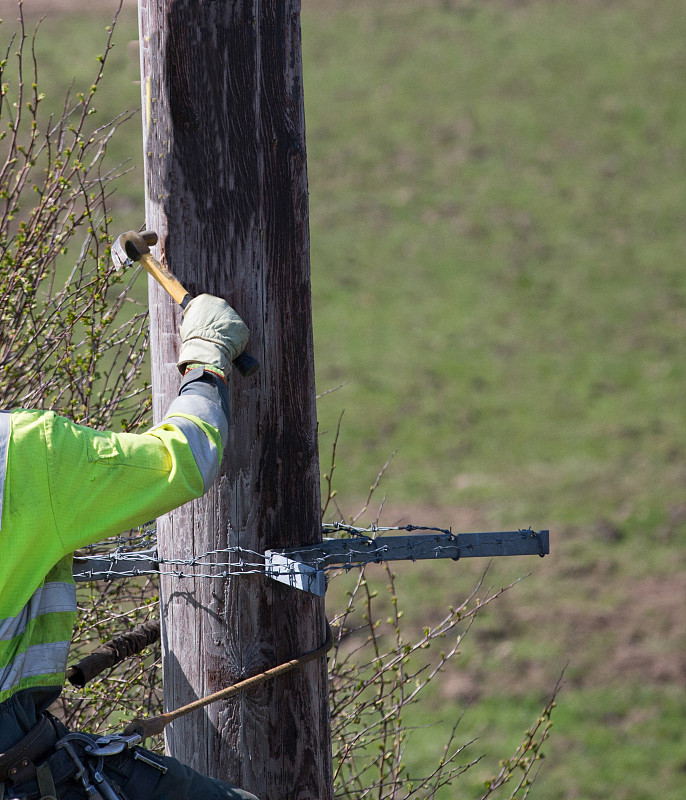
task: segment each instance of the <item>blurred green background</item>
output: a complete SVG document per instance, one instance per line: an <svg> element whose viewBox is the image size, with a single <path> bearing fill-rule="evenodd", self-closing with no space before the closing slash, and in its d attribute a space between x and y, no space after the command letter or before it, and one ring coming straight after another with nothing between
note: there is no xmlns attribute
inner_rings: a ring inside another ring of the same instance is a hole
<svg viewBox="0 0 686 800"><path fill-rule="evenodd" d="M686 457L684 337L686 320L684 177L686 164L686 13L678 0L608 2L604 0L304 0L302 14L317 385L319 393L344 385L319 399L322 471L327 472L338 418L344 413L333 482L344 511L359 509L384 462L397 450L364 520L373 520L385 496L381 522L452 525L454 530L550 528L552 554L544 559L494 561L486 581L494 586L531 572L478 620L459 660L415 712L419 724L407 753L414 771L434 762L453 721L472 699L459 731L486 759L443 796L478 797L481 782L510 753L565 669L546 760L530 797L544 799L676 800L685 796L686 754L683 730L686 707ZM58 99L73 76L88 86L115 3L37 2L27 12L47 11L37 46L43 92ZM426 625L471 590L484 565L446 563L399 568L408 616ZM126 3L115 36L116 45L97 104L102 122L139 103L136 4ZM116 191L113 212L122 229L143 224L140 119L111 144L112 160L131 159L132 170ZM2 1L3 43L13 25L12 2ZM337 612L335 591L328 600L330 616Z"/></svg>

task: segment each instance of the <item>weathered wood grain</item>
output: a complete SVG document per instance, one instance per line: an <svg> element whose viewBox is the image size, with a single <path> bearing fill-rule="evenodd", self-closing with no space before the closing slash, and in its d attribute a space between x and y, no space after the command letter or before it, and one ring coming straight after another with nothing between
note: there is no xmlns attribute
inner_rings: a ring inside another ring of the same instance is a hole
<svg viewBox="0 0 686 800"><path fill-rule="evenodd" d="M251 327L250 351L261 363L261 371L247 380L234 373L231 384L233 419L219 482L207 496L174 512L158 522L160 553L163 557L188 557L231 544L257 551L320 540L320 503L309 276L309 240L299 4L281 1L140 0L140 12L147 224L161 236L157 254L193 294L208 292L227 298ZM323 602L259 576L242 576L229 579L161 580L166 709L171 709L321 645L326 635ZM314 664L237 699L175 723L166 738L169 752L200 770L242 786L269 800L291 798L324 800L332 796L326 665ZM159 419L176 393L179 310L155 283L150 284L154 415Z"/></svg>

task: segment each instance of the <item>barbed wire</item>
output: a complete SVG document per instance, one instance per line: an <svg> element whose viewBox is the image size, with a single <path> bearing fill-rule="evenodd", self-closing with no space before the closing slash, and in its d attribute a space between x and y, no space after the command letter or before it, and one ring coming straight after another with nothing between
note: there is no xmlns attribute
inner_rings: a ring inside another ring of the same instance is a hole
<svg viewBox="0 0 686 800"><path fill-rule="evenodd" d="M117 578L151 576L166 576L180 578L224 578L241 574L265 574L264 555L244 548L234 547L212 550L190 558L168 558L160 557L156 549L136 551L119 547L113 551L76 556L74 576L82 580L89 579L93 580ZM103 564L111 565L104 569Z"/></svg>
<svg viewBox="0 0 686 800"><path fill-rule="evenodd" d="M452 528L444 528L429 526L408 524L404 526L378 526L373 524L368 527L357 527L346 523L338 522L324 523L322 527L323 533L336 532L346 532L354 536L373 538L367 535L372 534L396 531L415 532L415 531L438 532L447 535L452 536Z"/></svg>
<svg viewBox="0 0 686 800"><path fill-rule="evenodd" d="M84 546L77 551L78 556L92 555L104 552L112 553L134 551L140 548L150 549L157 545L157 530L153 522L116 536L110 537L102 541ZM110 549L115 546L114 552Z"/></svg>
<svg viewBox="0 0 686 800"><path fill-rule="evenodd" d="M503 536L514 533L472 534L453 534L451 529L420 525L359 527L337 522L324 524L322 533L347 533L347 537L327 538L321 543L286 548L262 553L238 546L214 549L189 558L160 557L156 548L157 540L154 528L147 528L137 533L108 540L81 551L76 555L74 576L79 581L152 576L173 577L179 579L224 579L235 576L260 574L278 578L296 576L301 580L309 572L346 571L384 560L416 560L420 558L449 558L454 560L474 554L469 552L473 545L464 547L459 544L465 537L478 536L480 547L487 545L496 550L503 544ZM541 533L530 528L519 530L520 538L534 540L532 553L543 555L548 551L541 538ZM379 534L404 531L432 533L435 535L385 538ZM114 550L102 549L113 544L117 545ZM278 554L280 558L274 559L271 553Z"/></svg>
<svg viewBox="0 0 686 800"><path fill-rule="evenodd" d="M187 558L166 558L158 556L156 527L152 523L135 530L83 548L76 554L75 577L80 581L153 576L184 578L222 579L240 575L265 574L265 554L237 546L209 550L199 555ZM412 525L389 527L376 526L362 527L336 522L322 525L322 534L343 533L371 541L373 536L381 532L402 531L435 531L450 535L450 530L432 527ZM325 558L315 559L310 565L316 569L335 570L337 565L327 564ZM368 551L361 550L357 553L350 552L349 563L337 567L346 570L356 565L350 561L356 557L362 558ZM109 569L104 566L105 562L109 562Z"/></svg>

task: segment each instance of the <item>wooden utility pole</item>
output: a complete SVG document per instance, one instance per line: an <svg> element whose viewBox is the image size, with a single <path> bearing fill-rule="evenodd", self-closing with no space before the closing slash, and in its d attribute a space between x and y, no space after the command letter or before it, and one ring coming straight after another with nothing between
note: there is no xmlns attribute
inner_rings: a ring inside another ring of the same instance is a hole
<svg viewBox="0 0 686 800"><path fill-rule="evenodd" d="M321 538L319 483L309 271L309 240L299 3L282 0L139 0L146 187L146 224L160 235L159 256L194 295L206 291L228 299L251 327L250 351L262 364L259 374L245 380L234 371L231 386L233 420L220 478L207 496L168 515L157 524L162 557L188 558L232 545L260 554L269 548L316 542ZM254 574L227 578L183 579L163 576L161 589L165 707L173 708L321 646L326 632L323 600ZM194 768L246 788L265 800L326 800L333 797L326 666L324 659L238 699L210 707L173 724L166 738L169 752ZM155 418L159 420L176 394L179 310L154 282L150 286L152 368Z"/></svg>

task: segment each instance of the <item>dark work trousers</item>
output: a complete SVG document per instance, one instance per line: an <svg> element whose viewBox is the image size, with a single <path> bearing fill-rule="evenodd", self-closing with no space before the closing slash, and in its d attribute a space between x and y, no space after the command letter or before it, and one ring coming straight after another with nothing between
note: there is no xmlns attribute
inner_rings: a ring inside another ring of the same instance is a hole
<svg viewBox="0 0 686 800"><path fill-rule="evenodd" d="M170 757L158 755L139 747L103 759L103 769L105 776L120 800L258 800L254 795L222 781L204 776ZM78 778L73 777L56 785L58 800L84 800L90 796ZM6 797L36 800L41 797L34 782L6 788ZM167 769L159 769L133 757L135 752ZM53 718L53 723L60 737L69 732L62 724ZM75 748L84 764L90 763L81 746ZM99 737L92 736L93 741Z"/></svg>
<svg viewBox="0 0 686 800"><path fill-rule="evenodd" d="M167 767L166 773L134 760L130 752L118 756L110 757L105 762L104 771L108 780L122 800L257 800L253 794L218 780L200 774L172 758L154 755L144 751L146 755ZM58 800L83 800L89 796L80 783L72 779L69 783L57 787Z"/></svg>

